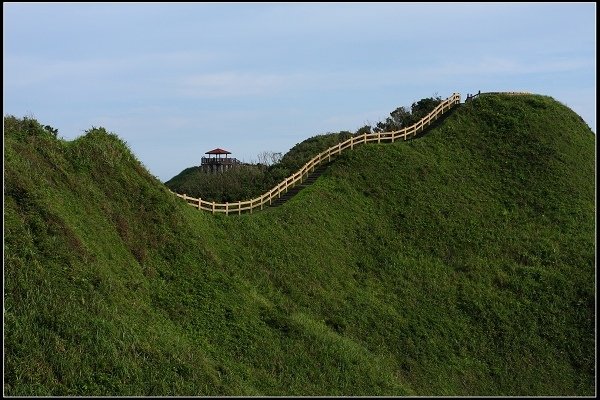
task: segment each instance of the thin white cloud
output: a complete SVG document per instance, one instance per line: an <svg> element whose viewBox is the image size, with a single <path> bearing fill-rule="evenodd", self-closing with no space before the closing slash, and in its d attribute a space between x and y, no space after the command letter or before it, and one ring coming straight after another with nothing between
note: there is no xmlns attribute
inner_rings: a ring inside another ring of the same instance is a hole
<svg viewBox="0 0 600 400"><path fill-rule="evenodd" d="M190 75L179 80L179 93L186 96L211 98L222 97L274 95L289 91L305 91L317 90L321 93L341 89L348 90L389 85L411 84L418 80L433 83L445 83L454 78L515 76L521 75L572 72L594 67L594 60L562 58L541 62L528 62L522 59L495 57L485 57L480 59L450 63L443 62L436 65L426 66L416 64L399 68L393 65L388 70L354 69L334 72L328 71L318 71L294 72L275 74L238 71L229 71Z"/></svg>
<svg viewBox="0 0 600 400"><path fill-rule="evenodd" d="M272 95L279 93L296 85L305 78L302 75L293 73L287 74L271 74L267 73L263 74L239 71L223 71L225 72L205 73L186 76L179 81L179 93L186 96L210 98L219 97L223 97Z"/></svg>
<svg viewBox="0 0 600 400"><path fill-rule="evenodd" d="M575 59L565 59L546 60L542 62L529 62L508 58L484 58L467 62L443 64L434 67L422 69L422 73L428 75L440 75L444 76L453 75L507 75L541 73L549 73L575 71L579 70L583 68L593 67L593 60Z"/></svg>
<svg viewBox="0 0 600 400"><path fill-rule="evenodd" d="M100 80L104 78L114 80L116 75L139 72L147 72L155 70L176 70L185 66L205 64L219 59L221 55L214 53L206 53L184 52L170 52L138 54L134 56L94 58L65 60L56 60L32 56L22 56L5 54L4 63L4 74L6 83L12 86L27 86L66 80L72 82L76 79Z"/></svg>

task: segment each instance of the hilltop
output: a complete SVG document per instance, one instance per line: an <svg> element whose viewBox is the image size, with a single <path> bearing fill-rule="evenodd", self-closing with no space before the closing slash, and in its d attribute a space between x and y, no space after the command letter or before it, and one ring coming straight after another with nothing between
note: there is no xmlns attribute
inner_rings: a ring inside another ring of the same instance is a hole
<svg viewBox="0 0 600 400"><path fill-rule="evenodd" d="M123 141L103 128L93 128L75 141L63 141L35 120L5 117L4 301L5 395L456 395L595 395L595 136L577 114L550 97L489 95L459 106L444 122L419 139L391 144L367 144L341 155L318 180L281 206L252 214L226 216L197 211L172 194L140 164Z"/></svg>

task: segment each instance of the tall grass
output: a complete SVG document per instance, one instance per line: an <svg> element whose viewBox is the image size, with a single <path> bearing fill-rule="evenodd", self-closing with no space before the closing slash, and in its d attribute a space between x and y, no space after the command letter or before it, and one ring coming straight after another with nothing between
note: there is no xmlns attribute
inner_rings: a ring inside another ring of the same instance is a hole
<svg viewBox="0 0 600 400"><path fill-rule="evenodd" d="M120 139L98 127L72 142L59 140L35 121L5 117L4 300L5 369L4 395L419 395L479 395L542 396L593 395L595 391L595 136L575 113L547 96L482 96L460 108L421 139L389 145L365 145L341 155L315 183L278 208L241 216L212 215L193 209L174 196L143 168Z"/></svg>

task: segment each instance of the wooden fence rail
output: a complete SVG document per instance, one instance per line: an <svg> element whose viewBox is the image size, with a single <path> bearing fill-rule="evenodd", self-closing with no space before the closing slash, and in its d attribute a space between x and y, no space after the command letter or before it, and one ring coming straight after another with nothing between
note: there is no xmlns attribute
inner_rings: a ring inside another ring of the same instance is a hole
<svg viewBox="0 0 600 400"><path fill-rule="evenodd" d="M251 200L228 203L216 203L172 192L192 206L198 209L214 213L224 213L228 215L232 213L240 214L244 211L252 212L257 209L262 210L265 205L271 205L273 200L279 197L297 184L302 182L317 166L324 162L329 162L333 156L337 156L347 149L352 149L357 145L372 142L388 142L392 143L397 140L405 140L416 135L455 105L460 104L460 93L455 93L443 101L433 110L419 121L412 125L396 131L387 132L367 133L358 136L354 136L325 150L314 157L296 172L262 195Z"/></svg>

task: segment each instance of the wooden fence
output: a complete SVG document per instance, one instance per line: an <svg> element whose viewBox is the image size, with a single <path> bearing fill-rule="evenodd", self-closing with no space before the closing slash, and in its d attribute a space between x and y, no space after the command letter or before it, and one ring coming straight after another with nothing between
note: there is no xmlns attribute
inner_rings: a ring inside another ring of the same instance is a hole
<svg viewBox="0 0 600 400"><path fill-rule="evenodd" d="M396 131L372 133L367 133L349 138L345 141L331 147L315 156L296 172L262 195L251 200L228 203L216 203L172 192L192 206L198 209L214 213L224 213L228 215L233 212L239 214L243 211L252 212L257 209L262 210L265 205L271 205L272 201L279 197L297 184L302 182L321 163L331 161L332 157L339 155L345 150L352 149L358 145L373 142L381 143L388 142L392 143L397 140L406 140L420 132L455 105L460 104L460 93L455 93L440 103L437 107L415 124Z"/></svg>

